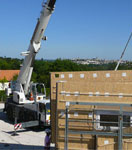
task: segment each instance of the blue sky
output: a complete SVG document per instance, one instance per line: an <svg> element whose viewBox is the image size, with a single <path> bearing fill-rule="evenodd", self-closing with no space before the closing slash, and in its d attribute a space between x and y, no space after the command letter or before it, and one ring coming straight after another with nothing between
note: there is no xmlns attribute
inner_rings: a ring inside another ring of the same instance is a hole
<svg viewBox="0 0 132 150"><path fill-rule="evenodd" d="M120 56L124 48L129 36L132 31L132 0L57 0L56 5L55 11L52 16L47 28L45 34L49 39L45 42L42 41L42 45L40 51L37 56L37 58L51 59L62 58L90 58L97 57L101 59L118 59ZM21 58L20 53L27 50L31 38L35 27L37 22L37 18L40 16L41 6L42 0L0 0L0 56L4 57ZM132 40L130 43L123 59L132 60Z"/></svg>

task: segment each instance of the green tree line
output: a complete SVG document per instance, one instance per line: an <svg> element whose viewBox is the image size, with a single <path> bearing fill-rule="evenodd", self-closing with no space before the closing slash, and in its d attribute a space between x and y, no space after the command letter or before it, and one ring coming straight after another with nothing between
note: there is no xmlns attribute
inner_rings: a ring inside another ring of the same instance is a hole
<svg viewBox="0 0 132 150"><path fill-rule="evenodd" d="M80 64L75 63L70 60L67 60L57 59L53 61L49 61L41 59L39 60L35 60L34 64L34 68L32 76L32 81L36 82L40 82L45 84L46 88L49 88L50 86L50 72L59 72L64 71L62 72L69 71L87 71L104 70L114 70L116 66L116 63L102 64L97 64L99 65L93 64L86 65ZM0 57L0 70L9 70L9 69L13 70L17 69L19 70L23 60L21 59L8 58L4 58ZM132 68L132 62L128 62L124 64L122 64L119 66L119 70L131 70Z"/></svg>

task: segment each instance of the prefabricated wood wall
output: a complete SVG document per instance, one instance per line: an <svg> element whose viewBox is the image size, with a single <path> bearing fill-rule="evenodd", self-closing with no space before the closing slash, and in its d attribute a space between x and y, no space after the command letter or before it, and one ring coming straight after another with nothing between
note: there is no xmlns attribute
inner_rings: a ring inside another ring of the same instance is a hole
<svg viewBox="0 0 132 150"><path fill-rule="evenodd" d="M56 147L60 150L60 149L64 149L64 145L65 127L66 123L65 122L65 105L67 97L71 97L71 99L69 100L75 101L77 100L68 94L70 93L66 94L66 98L65 100L65 95L62 93L61 93L64 88L65 90L65 84L68 84L65 82L58 82L57 85L57 90L56 95L57 93L56 112ZM88 121L92 120L91 116L92 108L91 106L71 106L68 113L68 118L71 119L78 121L80 120L83 121L87 121L85 122L69 122L68 124L68 128L69 130L78 131L93 131L92 124L88 122ZM90 150L95 149L95 137L90 135L76 134L68 134L68 149L74 150L79 149L87 150L88 149Z"/></svg>
<svg viewBox="0 0 132 150"><path fill-rule="evenodd" d="M98 136L97 141L97 150L119 150L118 147L118 141L117 137L112 137ZM132 138L124 138L122 142L122 149L125 150L131 150L132 148Z"/></svg>
<svg viewBox="0 0 132 150"><path fill-rule="evenodd" d="M98 102L107 103L105 102L114 103L131 103L132 101L132 71L128 71L125 70L121 71L100 71L78 72L59 72L51 73L51 120L52 138L52 142L56 143L58 147L58 148L63 149L64 143L65 116L63 115L65 107L65 102L68 101ZM76 148L81 149L81 148L85 149L89 149L94 147L95 141L95 137L86 135L88 136L81 138L83 137L80 138L87 141L80 143L73 141L69 145L72 149L73 147L73 142L74 144L74 148L76 144ZM79 118L88 119L93 108L91 106L87 107L88 106L84 106L79 108L73 108L75 109L79 109L82 114L82 115L78 113ZM86 107L88 111L87 115L84 115L82 110L85 109ZM69 116L76 119L75 113L74 113ZM77 140L81 141L79 138L80 135L77 135ZM80 124L80 128L81 126L83 127L87 125L83 124ZM74 127L75 130L74 124L71 124L70 127ZM75 135L71 135L72 141L74 136ZM88 124L86 130L90 130L92 129L88 129ZM77 130L79 130L79 127L76 127ZM90 140L89 145L88 143L88 139Z"/></svg>

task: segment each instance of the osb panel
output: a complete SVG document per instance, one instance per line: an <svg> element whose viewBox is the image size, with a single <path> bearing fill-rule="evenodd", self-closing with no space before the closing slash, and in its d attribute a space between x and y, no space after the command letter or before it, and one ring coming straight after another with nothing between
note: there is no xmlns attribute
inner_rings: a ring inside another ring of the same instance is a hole
<svg viewBox="0 0 132 150"><path fill-rule="evenodd" d="M118 138L116 137L108 137L98 136L97 141L97 150L118 150ZM127 139L129 138L123 138L123 144L122 142L123 146L122 144L123 150L131 150L132 148L132 139L131 138Z"/></svg>
<svg viewBox="0 0 132 150"><path fill-rule="evenodd" d="M66 81L64 80L69 81L78 81L82 80L91 81L99 81L103 82L110 81L132 81L132 71L126 70L121 70L119 71L88 71L72 72L55 72L51 73L52 85L58 81Z"/></svg>
<svg viewBox="0 0 132 150"><path fill-rule="evenodd" d="M90 121L91 121L91 117L89 116L89 112L90 114L92 109L90 105L88 110L88 107L86 107L87 109L86 111L82 106L82 108L77 106L76 107L72 107L72 109L73 110L69 111L68 116L69 120L72 119L76 120L77 121L81 119L83 121L87 121L85 122L69 122L68 128L69 130L80 131L89 131L93 129L92 127L92 123L87 122ZM65 104L64 102L60 102L61 97L60 90L61 92L63 85L66 83L58 82L57 85L57 118L56 116L57 123L56 134L57 132L56 139L56 144L57 148L62 149L64 149L64 144L65 126ZM83 138L84 135L79 134L77 135L76 136L69 133L68 136L68 137L72 137L71 139L69 138L68 143L68 148L71 149L84 149L85 150L90 149L94 149L94 143L95 141L92 136L88 135L86 135Z"/></svg>
<svg viewBox="0 0 132 150"><path fill-rule="evenodd" d="M76 138L72 137L70 139L69 137L68 146L68 150L93 150L95 145L94 144L94 139L90 138L83 138L81 137L80 139L75 137ZM58 144L56 148L58 148L60 150L64 150L64 139L61 140L60 138L60 142L59 140Z"/></svg>
<svg viewBox="0 0 132 150"><path fill-rule="evenodd" d="M86 130L92 130L92 124L88 122L91 121L91 118L88 117L88 115L82 116L78 114L78 116L77 117L73 117L70 113L69 115L71 116L68 116L70 120L71 118L73 121L73 119L77 121L80 119L83 121L86 121L84 122L69 122L69 129L73 129L76 130L74 129L83 130L81 129ZM59 118L58 116L58 129L62 128L65 129L65 115L64 118Z"/></svg>
<svg viewBox="0 0 132 150"><path fill-rule="evenodd" d="M132 82L123 82L125 83L114 82L114 84L110 82L104 82L106 83L98 82L95 83L91 82L80 82L82 83L74 82L63 82L65 83L59 82L61 83L58 83L59 90L58 93L59 97L59 101L57 101L57 108L60 109L65 108L65 103L63 102L69 101L82 102L80 101L87 102L98 102L120 103L127 103L131 104L132 100L132 93L131 95L132 89ZM58 103L61 103L59 106Z"/></svg>
<svg viewBox="0 0 132 150"><path fill-rule="evenodd" d="M72 134L68 135L68 150L72 149L71 150L77 149L75 150L85 150L92 149L90 150L94 149L95 143L94 143L95 141L94 137L90 135L83 135L77 134L75 135ZM62 149L64 150L64 142L65 144L64 138L65 137L64 134L65 136L64 132L65 133L64 129L62 130L63 129L59 130L59 135L58 140L56 146L56 148L60 149L58 150Z"/></svg>
<svg viewBox="0 0 132 150"><path fill-rule="evenodd" d="M131 150L132 148L132 139L131 138L129 139L124 139L123 142L123 150Z"/></svg>
<svg viewBox="0 0 132 150"><path fill-rule="evenodd" d="M126 103L130 103L132 95L131 96L132 82L132 71L125 70L121 71L104 71L74 72L57 72L51 73L51 118L52 138L52 142L55 142L56 137L55 136L56 131L55 131L57 123L56 122L57 119L55 119L56 115L56 106L57 104L58 106L57 110L61 110L65 109L65 101L75 101L104 102L110 102L115 103L113 102ZM59 92L60 96L59 101L59 105L58 102L56 103L56 83L60 81L66 81L66 83L61 83L61 89ZM65 94L61 94L60 95L61 91L70 92L70 96ZM75 106L76 108L84 109L88 107L87 106L83 106L80 108L80 105L79 107ZM75 96L74 92L80 92L78 93L82 95ZM92 91L92 96L90 96L89 92L91 93ZM92 109L91 105L88 109ZM109 96L107 95L109 92Z"/></svg>
<svg viewBox="0 0 132 150"><path fill-rule="evenodd" d="M130 134L131 133L132 135L132 127L127 127L123 129L123 133L126 134Z"/></svg>
<svg viewBox="0 0 132 150"><path fill-rule="evenodd" d="M60 81L75 82L80 82L84 81L86 82L91 81L96 82L100 81L98 82L131 82L132 80L132 71L126 70L122 70L118 71L89 71L73 72L53 72L50 74L51 80L51 99L56 99L56 82Z"/></svg>
<svg viewBox="0 0 132 150"><path fill-rule="evenodd" d="M116 137L108 137L98 136L97 141L97 150L118 150L117 139Z"/></svg>

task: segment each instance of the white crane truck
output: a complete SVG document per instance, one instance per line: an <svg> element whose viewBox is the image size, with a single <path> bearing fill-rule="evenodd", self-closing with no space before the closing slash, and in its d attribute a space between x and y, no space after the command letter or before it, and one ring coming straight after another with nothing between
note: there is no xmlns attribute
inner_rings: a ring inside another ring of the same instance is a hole
<svg viewBox="0 0 132 150"><path fill-rule="evenodd" d="M13 96L7 99L6 103L5 104L5 110L7 115L10 120L15 120L15 123L20 122L22 122L23 126L24 127L39 126L37 125L48 126L50 125L50 100L46 100L46 91L43 83L33 83L31 82L31 78L33 70L33 65L35 58L36 54L39 52L42 40L46 40L46 37L44 36L43 35L48 24L50 18L54 10L55 6L56 0L47 0L47 2L43 2L42 5L42 9L40 17L38 20L37 24L35 29L27 52L22 52L22 55L26 56L25 57L25 58L22 65L16 82L14 87ZM11 90L7 89L7 92Z"/></svg>

